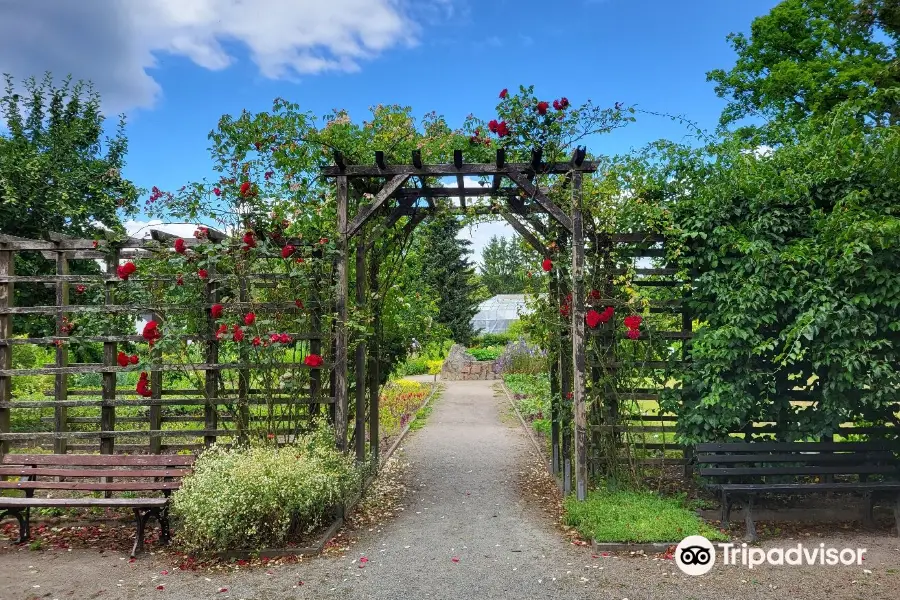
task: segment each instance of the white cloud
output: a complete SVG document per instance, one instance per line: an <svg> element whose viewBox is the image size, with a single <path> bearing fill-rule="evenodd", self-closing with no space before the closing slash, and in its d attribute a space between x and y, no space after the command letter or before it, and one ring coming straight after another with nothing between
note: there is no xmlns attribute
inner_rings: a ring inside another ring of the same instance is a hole
<svg viewBox="0 0 900 600"><path fill-rule="evenodd" d="M435 0L425 3L406 0L172 0L39 0L23 2L4 1L0 21L0 72L10 72L18 79L51 71L57 78L71 73L75 78L91 80L102 96L106 110L117 111L152 106L162 91L148 70L156 67L156 56L161 53L183 56L207 70L222 70L236 60L223 44L238 44L244 47L263 76L275 79L332 71L356 72L364 62L393 47L416 44L422 22L453 14L451 0Z"/></svg>
<svg viewBox="0 0 900 600"><path fill-rule="evenodd" d="M467 239L471 241L473 253L472 258L472 262L479 266L482 262L482 257L483 251L489 242L492 236L514 238L519 236L505 220L478 223L463 228L456 237L459 239Z"/></svg>

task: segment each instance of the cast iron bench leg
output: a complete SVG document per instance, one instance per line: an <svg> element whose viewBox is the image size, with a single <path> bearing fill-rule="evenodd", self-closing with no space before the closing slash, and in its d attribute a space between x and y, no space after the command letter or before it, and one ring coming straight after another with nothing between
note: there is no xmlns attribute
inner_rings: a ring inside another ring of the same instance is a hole
<svg viewBox="0 0 900 600"><path fill-rule="evenodd" d="M863 497L862 514L862 520L865 527L870 528L875 528L874 511L874 496L872 492L865 492Z"/></svg>
<svg viewBox="0 0 900 600"><path fill-rule="evenodd" d="M23 516L23 510L16 508L11 508L0 512L0 519L6 516L13 516L17 519L20 529L18 542L16 543L21 544L27 542L30 538L30 528L29 524L30 516L29 508L26 508Z"/></svg>
<svg viewBox="0 0 900 600"><path fill-rule="evenodd" d="M170 532L168 510L168 504L161 511L157 511L157 518L160 525L161 532L160 533L160 542L165 545L170 544Z"/></svg>
<svg viewBox="0 0 900 600"><path fill-rule="evenodd" d="M731 501L728 496L727 492L723 491L722 494L722 527L726 529L729 527L731 505Z"/></svg>
<svg viewBox="0 0 900 600"><path fill-rule="evenodd" d="M149 510L138 508L134 508L136 525L137 529L135 543L131 553L131 557L134 557L143 550L146 525L152 512Z"/></svg>
<svg viewBox="0 0 900 600"><path fill-rule="evenodd" d="M898 536L900 536L900 495L899 493L895 500L894 510L894 514L896 523L897 531Z"/></svg>
<svg viewBox="0 0 900 600"><path fill-rule="evenodd" d="M754 501L754 496L752 495L748 495L745 518L746 526L746 542L755 542L757 539L756 529L752 514Z"/></svg>

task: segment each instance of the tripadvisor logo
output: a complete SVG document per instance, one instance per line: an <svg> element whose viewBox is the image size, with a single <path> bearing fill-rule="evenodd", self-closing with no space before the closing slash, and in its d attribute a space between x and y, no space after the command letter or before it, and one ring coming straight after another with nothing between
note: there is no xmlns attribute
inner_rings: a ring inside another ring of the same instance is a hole
<svg viewBox="0 0 900 600"><path fill-rule="evenodd" d="M750 547L745 543L739 545L732 543L718 543L723 565L741 565L751 569L763 565L783 566L818 565L827 566L848 565L862 565L866 548L842 548L826 547L824 543L810 547L805 547L801 544L788 548L766 548ZM703 536L696 535L685 538L677 545L675 553L675 562L683 573L694 576L702 575L710 571L715 564L717 551L713 544Z"/></svg>

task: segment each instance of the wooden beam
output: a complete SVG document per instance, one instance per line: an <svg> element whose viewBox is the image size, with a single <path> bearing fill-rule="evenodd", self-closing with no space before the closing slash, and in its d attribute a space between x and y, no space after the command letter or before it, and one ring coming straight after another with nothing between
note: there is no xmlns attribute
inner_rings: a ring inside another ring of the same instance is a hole
<svg viewBox="0 0 900 600"><path fill-rule="evenodd" d="M344 176L352 178L363 177L383 177L404 174L409 176L426 177L436 177L461 174L466 175L491 175L496 174L505 175L509 173L526 173L534 172L530 163L505 163L501 168L492 163L476 163L464 164L460 170L452 163L442 164L424 164L420 167L414 164L410 165L387 165L383 171L374 165L345 165L343 169L338 166L332 166L321 168L321 174L325 177L333 177ZM557 162L543 165L540 174L564 174L574 170L571 162ZM581 166L574 169L583 172L594 172L597 168L597 163L592 161L585 161Z"/></svg>
<svg viewBox="0 0 900 600"><path fill-rule="evenodd" d="M346 165L344 161L344 157L342 152L335 150L333 154L335 164L336 174L343 174L346 168Z"/></svg>
<svg viewBox="0 0 900 600"><path fill-rule="evenodd" d="M408 178L408 175L396 175L385 184L375 197L373 201L370 205L364 207L356 216L347 230L347 237L353 237L358 231L384 203Z"/></svg>
<svg viewBox="0 0 900 600"><path fill-rule="evenodd" d="M372 341L369 348L368 357L369 364L367 371L369 382L369 435L370 457L373 464L378 466L380 462L380 346L381 310L373 310ZM369 254L369 288L373 293L377 293L379 289L379 257L376 251ZM380 298L374 297L370 300L374 303L381 302Z"/></svg>
<svg viewBox="0 0 900 600"><path fill-rule="evenodd" d="M403 188L396 191L393 195L394 198L399 199L440 198L457 197L461 196L470 197L500 197L507 198L520 196L522 193L519 189L510 187L501 189L497 191L493 191L488 187L460 187L434 187L412 188ZM458 175L458 179L464 176Z"/></svg>
<svg viewBox="0 0 900 600"><path fill-rule="evenodd" d="M364 334L360 334L355 353L355 440L356 460L362 464L366 458L365 430L366 422L366 343ZM366 305L366 284L367 280L366 263L366 245L364 237L360 236L357 240L356 251L355 287L357 308L364 312Z"/></svg>
<svg viewBox="0 0 900 600"><path fill-rule="evenodd" d="M69 304L69 283L60 280L56 285L56 335L68 335L64 330L64 326L67 319L67 315L62 308ZM68 392L68 374L58 372L55 376L54 395L54 400L58 402L66 401ZM63 405L57 405L54 412L54 432L61 433L68 431L67 416L67 408ZM68 366L68 347L60 343L55 350L55 368L60 369ZM68 275L69 267L65 252L58 252L56 262L56 275ZM57 437L54 441L54 453L63 454L67 452L66 439Z"/></svg>
<svg viewBox="0 0 900 600"><path fill-rule="evenodd" d="M423 170L423 165L421 157L421 151L417 149L412 151L412 161L414 169Z"/></svg>
<svg viewBox="0 0 900 600"><path fill-rule="evenodd" d="M465 190L465 183L463 175L457 175L457 190L459 194L460 207L465 210L466 208L465 198L466 196L463 190Z"/></svg>
<svg viewBox="0 0 900 600"><path fill-rule="evenodd" d="M115 406L107 403L116 399L117 375L113 372L102 373L102 394L103 404L101 408L100 423L100 429L104 432L115 432ZM115 304L114 292L116 285L112 279L116 274L118 263L118 251L113 248L106 262L106 268L107 280L104 284L104 304L109 305ZM110 341L103 343L103 363L107 366L115 366L117 362L118 343ZM100 438L100 454L114 454L114 436Z"/></svg>
<svg viewBox="0 0 900 600"><path fill-rule="evenodd" d="M519 186L524 191L544 208L558 222L570 233L574 232L571 218L567 215L537 187L529 181L525 173L519 172L517 173L508 173L507 176Z"/></svg>
<svg viewBox="0 0 900 600"><path fill-rule="evenodd" d="M575 434L575 466L576 496L579 501L586 499L588 479L587 450L587 415L585 401L586 390L585 377L586 364L584 259L585 261L582 207L582 174L576 171L573 175L572 190L572 303L571 311L572 327L573 383L573 403Z"/></svg>
<svg viewBox="0 0 900 600"><path fill-rule="evenodd" d="M505 210L500 213L504 218L529 244L533 249L543 256L545 255L547 249L545 245L513 215Z"/></svg>
<svg viewBox="0 0 900 600"><path fill-rule="evenodd" d="M348 205L348 178L340 175L336 180L337 224L339 235L338 255L335 266L335 307L337 314L334 339L334 353L335 361L333 394L335 398L335 412L334 421L337 449L342 452L347 452L348 399L348 309L347 305L349 292L348 270L349 266Z"/></svg>
<svg viewBox="0 0 900 600"><path fill-rule="evenodd" d="M0 376L0 434L10 433L11 423L10 415L12 396L12 380L10 375ZM14 259L15 253L9 249L7 243L0 242L0 276L9 277L14 276ZM0 280L0 308L12 306L14 295L12 282ZM0 314L0 340L6 340L13 337L13 327L12 316L8 314ZM12 366L12 346L6 343L0 343L0 370L10 370ZM0 441L0 457L9 452L9 441Z"/></svg>
<svg viewBox="0 0 900 600"><path fill-rule="evenodd" d="M206 401L204 408L204 427L208 430L215 430L218 426L217 400L219 393L218 385L221 375L219 369L209 369L204 373L204 393ZM205 317L206 321L206 332L209 337L205 345L205 355L207 365L219 365L219 344L217 338L217 329L216 321L212 316L211 311L207 308ZM213 281L216 270L216 263L209 264L207 270L210 276L206 281L204 288L205 300L209 306L215 303L219 300L218 283ZM204 436L204 445L208 447L215 443L217 436ZM151 381L151 395L156 393L153 387L153 381Z"/></svg>
<svg viewBox="0 0 900 600"><path fill-rule="evenodd" d="M385 161L384 152L382 151L375 151L375 162L380 171L386 169L386 165Z"/></svg>
<svg viewBox="0 0 900 600"><path fill-rule="evenodd" d="M530 165L533 172L539 172L541 169L543 149L538 149L532 150L532 156Z"/></svg>

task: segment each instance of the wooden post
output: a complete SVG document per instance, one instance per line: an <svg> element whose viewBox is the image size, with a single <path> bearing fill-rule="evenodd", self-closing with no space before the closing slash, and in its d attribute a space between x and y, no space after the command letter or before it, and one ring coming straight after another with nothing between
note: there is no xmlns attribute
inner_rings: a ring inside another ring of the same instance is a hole
<svg viewBox="0 0 900 600"><path fill-rule="evenodd" d="M0 379L0 433L9 433L11 425L10 419L12 396L11 390L12 384L12 377L4 374ZM11 277L15 274L14 261L15 253L8 249L6 244L0 243L0 277ZM0 281L0 309L12 307L13 303L13 283ZM0 341L0 370L7 370L12 368L12 347L7 341ZM12 338L13 332L12 314L0 314L0 340L8 340ZM9 452L9 441L0 439L0 457Z"/></svg>
<svg viewBox="0 0 900 600"><path fill-rule="evenodd" d="M115 407L114 403L116 396L117 372L104 372L102 378L101 430L100 449L101 454L114 454L114 433L110 433L108 437L103 437L106 432L115 432ZM106 261L106 269L107 281L105 285L105 293L104 304L109 305L115 305L114 297L115 283L113 279L116 275L119 258L118 248L111 248L110 253ZM105 367L112 367L117 365L117 355L118 347L116 342L103 342L103 362ZM116 331L107 331L107 335L113 335Z"/></svg>
<svg viewBox="0 0 900 600"><path fill-rule="evenodd" d="M310 342L310 353L322 356L322 341L321 336L322 332L321 317L322 309L321 305L322 299L318 292L318 282L312 286L311 329L316 336ZM310 373L310 394L313 401L308 408L312 420L320 416L321 406L317 401L321 396L322 388L322 373L320 369L312 369ZM314 260L314 267L316 276L321 277L320 260ZM314 254L314 258L321 259L323 253L317 250Z"/></svg>
<svg viewBox="0 0 900 600"><path fill-rule="evenodd" d="M347 382L348 378L348 314L347 303L349 291L348 271L349 267L348 226L348 180L346 176L338 176L336 181L337 195L337 226L339 238L339 255L336 267L336 304L337 320L335 336L335 363L334 367L335 377L334 395L335 399L335 424L336 446L341 451L347 451L348 401L349 403Z"/></svg>
<svg viewBox="0 0 900 600"><path fill-rule="evenodd" d="M209 305L218 302L218 287L214 279L216 275L215 264L210 264L207 270L208 274L205 292L207 306L205 307L207 327L207 334L210 338L206 343L206 365L217 366L219 358L219 346L216 336L217 329L216 321L212 316ZM220 374L218 370L208 369L205 373L205 389L206 403L204 407L204 428L207 432L216 430L218 426L217 400L218 396L218 383ZM217 437L208 433L204 435L204 445L209 446L215 443Z"/></svg>
<svg viewBox="0 0 900 600"><path fill-rule="evenodd" d="M571 321L564 320L560 334L560 343L558 353L560 379L561 411L561 446L563 481L563 491L565 495L571 494L572 488L571 441L572 426L571 417L571 407L569 403L571 388ZM560 277L557 281L559 292L557 299L557 306L561 305L560 301L568 294L568 282ZM565 243L559 243L561 252Z"/></svg>
<svg viewBox="0 0 900 600"><path fill-rule="evenodd" d="M369 440L371 459L375 465L379 465L380 453L380 347L381 323L380 310L373 310L374 316L372 342L368 353L369 359L369 367L367 371L369 375ZM377 293L379 289L378 277L379 273L379 268L377 251L373 249L369 262L369 288L373 293ZM377 308L379 299L373 299L373 308Z"/></svg>
<svg viewBox="0 0 900 600"><path fill-rule="evenodd" d="M585 401L586 388L585 383L585 319L584 260L584 243L582 209L582 173L576 170L572 176L572 305L571 309L572 325L573 381L573 404L575 431L575 461L576 495L578 500L586 500L588 479L587 460L587 423Z"/></svg>
<svg viewBox="0 0 900 600"><path fill-rule="evenodd" d="M692 314L688 305L691 297L691 289L689 289L682 294L682 361L686 363L691 359ZM693 446L689 445L683 447L683 458L685 459L684 470L684 478L689 481L693 476L693 459L694 457ZM693 285L693 278L691 275L691 288Z"/></svg>
<svg viewBox="0 0 900 600"><path fill-rule="evenodd" d="M356 460L364 463L366 454L365 437L366 427L366 382L365 375L366 343L364 335L360 335L355 353L355 437ZM366 276L365 241L363 235L357 237L355 280L357 309L364 310L366 303Z"/></svg>
<svg viewBox="0 0 900 600"><path fill-rule="evenodd" d="M65 336L63 329L67 315L62 307L69 305L69 285L67 281L57 280L56 285L56 336ZM68 384L68 375L63 373L55 374L54 398L58 403L67 400ZM67 417L67 408L63 405L56 405L54 413L54 431L60 434L66 432L68 428ZM68 366L68 348L66 344L59 344L56 346L55 363L56 368L63 368ZM69 275L68 259L65 251L59 250L56 254L56 275ZM67 450L67 438L57 437L54 441L54 453L65 454Z"/></svg>
<svg viewBox="0 0 900 600"><path fill-rule="evenodd" d="M561 469L560 462L561 455L560 450L560 419L561 415L560 406L560 388L559 379L560 373L558 347L550 350L552 360L550 362L551 421L551 470L554 475L558 475ZM551 300L558 308L559 290L556 273L551 272L549 279L549 292Z"/></svg>
<svg viewBox="0 0 900 600"><path fill-rule="evenodd" d="M237 432L239 442L246 443L249 438L250 412L249 405L250 381L250 370L246 368L241 368L238 373L238 396L235 428ZM250 302L250 297L247 278L238 277L238 287L239 302L245 305ZM248 344L239 344L239 362L244 365L249 364L250 360L250 352ZM239 323L243 323L243 319L239 319Z"/></svg>
<svg viewBox="0 0 900 600"><path fill-rule="evenodd" d="M149 353L151 362L150 367L150 374L151 404L149 408L149 428L151 435L149 441L149 450L151 454L160 454L162 450L162 437L159 435L154 436L152 432L160 432L162 429L162 407L160 403L162 392L162 372L160 368L162 359L162 354L158 347L154 347ZM150 318L159 323L161 322L159 314L152 312Z"/></svg>

